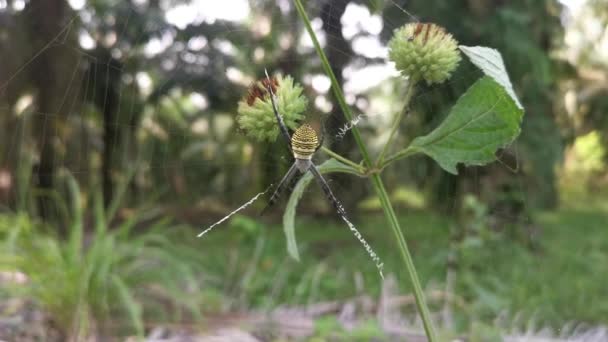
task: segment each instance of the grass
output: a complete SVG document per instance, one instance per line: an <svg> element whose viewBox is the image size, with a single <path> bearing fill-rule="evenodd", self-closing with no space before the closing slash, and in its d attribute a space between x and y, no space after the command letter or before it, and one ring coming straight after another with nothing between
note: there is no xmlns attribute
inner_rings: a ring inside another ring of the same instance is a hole
<svg viewBox="0 0 608 342"><path fill-rule="evenodd" d="M514 309L538 314L542 319L552 322L571 320L604 324L608 323L608 302L600 300L608 295L605 284L606 276L605 268L608 263L608 212L565 209L558 212L539 215L538 221L543 227L542 250L539 255L516 253L513 261L518 267L504 267L501 271L512 282L505 294ZM508 251L502 251L502 259L509 256Z"/></svg>
<svg viewBox="0 0 608 342"><path fill-rule="evenodd" d="M196 231L175 227L162 220L150 226L146 233L131 234L136 217L109 231L101 209L95 213L74 215L68 239L59 239L23 215L0 215L0 232L7 247L1 258L3 269L8 265L25 273L30 279L30 286L18 293L33 298L72 336L83 336L95 329L104 329L103 323L129 322L132 331L142 333L147 322L192 321L203 329L205 314L255 309L271 309L286 305L302 305L353 298L364 293L378 299L381 284L375 267L352 234L338 221L301 216L296 223L302 262L293 261L287 254L281 226L264 224L257 218L237 216L221 229L201 239L194 238ZM458 271L456 294L464 303L454 308L456 329L465 333L481 323L491 327L497 315L506 313L507 317L523 317L519 325L532 321L558 328L571 321L598 324L608 324L608 303L599 299L606 298L605 267L608 263L608 242L606 196L587 200L578 196L557 211L536 213L533 221L540 233L537 246L534 250L507 235L498 234L468 249ZM426 290L444 288L451 221L432 212L419 210L399 210L399 221L410 244L422 283ZM383 215L362 210L353 220L384 259L386 274L394 273L403 295L412 292L408 274L401 267L401 256L393 247L392 237L386 234ZM355 332L338 331L333 317L323 317L317 323L317 337L322 338L338 332L341 336L372 336L380 331L372 320ZM200 309L204 316L162 317L168 308L189 308L193 313ZM82 236L85 218L90 215L97 218L97 228L91 237ZM429 303L432 311L437 312L443 303L432 297Z"/></svg>
<svg viewBox="0 0 608 342"><path fill-rule="evenodd" d="M464 307L455 308L459 330L466 331L474 320L491 324L500 313L512 318L519 315L526 321L530 320L557 327L571 321L598 324L608 324L608 303L599 299L607 297L605 285L605 267L608 263L608 212L602 210L601 205L584 211L565 207L555 212L546 212L535 215L535 225L540 231L538 247L531 249L520 242L500 233L467 253L465 269L459 270L456 293L464 302ZM297 263L286 257L284 237L279 226L266 227L242 216L222 233L212 234L206 241L200 242L205 246L232 246L233 258L242 262L230 274L240 274L253 265L256 271L250 276L251 285L242 288L241 304L271 308L279 304L302 304L355 297L360 290L378 297L380 285L376 270L349 231L338 222L301 217L296 224L299 244L302 248L301 262ZM444 289L450 220L426 211L411 211L400 214L399 219L417 262L418 273L426 289ZM396 273L402 293L412 293L408 275L400 272L400 255L391 247L393 242L383 229L384 221L382 215L359 215L354 221L371 243L382 255L387 273ZM357 272L363 277L363 290L354 287ZM255 234L242 228L244 221L257 226ZM431 310L437 310L442 303L430 300ZM211 255L222 252L210 250Z"/></svg>
<svg viewBox="0 0 608 342"><path fill-rule="evenodd" d="M0 235L2 239L2 251L0 255L0 271L22 272L28 280L23 284L13 284L2 289L3 294L31 301L46 314L65 340L77 341L108 332L143 335L145 328L145 319L180 320L182 310L187 310L189 314L198 317L199 311L198 271L196 271L197 255L179 243L174 233L182 229L166 220L151 221L144 232L135 233L136 226L143 220L144 210L138 211L111 228L112 210L107 211L103 209L100 196L92 200L89 209L80 198L80 191L74 179L68 176L69 199L66 212L68 231L66 238L57 236L58 227L46 225L31 219L25 214L0 214ZM168 311L178 315L171 318L167 316Z"/></svg>

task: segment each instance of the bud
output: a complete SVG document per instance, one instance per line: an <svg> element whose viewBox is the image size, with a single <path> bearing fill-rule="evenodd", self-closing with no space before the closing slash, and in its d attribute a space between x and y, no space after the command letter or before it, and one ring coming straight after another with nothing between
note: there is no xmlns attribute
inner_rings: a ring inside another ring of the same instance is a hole
<svg viewBox="0 0 608 342"><path fill-rule="evenodd" d="M286 126L292 129L296 129L299 125L298 122L305 118L302 113L306 110L308 103L307 99L302 95L303 88L295 83L290 76L283 77L278 76L268 79L266 78L253 84L250 88L247 96L240 101L238 105L238 111L237 122L240 128L244 131L246 135L260 141L275 141L279 133L279 126L274 114L268 90L269 85L276 97L275 102L280 115L281 115Z"/></svg>
<svg viewBox="0 0 608 342"><path fill-rule="evenodd" d="M430 23L416 23L412 24L408 24L396 30L388 45L389 47L389 59L396 63L396 68L403 74L417 80L424 79L429 85L435 83L442 83L449 78L457 66L461 59L457 41L441 27Z"/></svg>

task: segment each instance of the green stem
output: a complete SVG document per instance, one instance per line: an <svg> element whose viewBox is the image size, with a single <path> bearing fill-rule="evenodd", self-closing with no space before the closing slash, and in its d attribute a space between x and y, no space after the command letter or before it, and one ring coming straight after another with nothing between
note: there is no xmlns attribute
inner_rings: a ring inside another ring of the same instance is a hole
<svg viewBox="0 0 608 342"><path fill-rule="evenodd" d="M378 165L377 168L381 170L383 169L391 163L399 159L407 158L408 157L416 154L420 152L416 149L409 147L408 147L392 155Z"/></svg>
<svg viewBox="0 0 608 342"><path fill-rule="evenodd" d="M320 148L327 154L337 160L345 164L350 166L359 172L359 173L364 174L365 172L365 168L351 160L344 157L324 146Z"/></svg>
<svg viewBox="0 0 608 342"><path fill-rule="evenodd" d="M428 340L432 342L438 341L430 316L429 310L426 304L423 291L411 256L397 218L380 176L378 173L373 173L370 177L374 186L375 191L380 199L385 215L398 242L398 246L406 268L413 285L417 308L420 313ZM327 58L318 41L305 10L300 0L294 0L294 3L319 56L326 74L330 77L333 92L347 120L352 120L353 116L343 96L340 85L337 81ZM363 143L358 127L354 126L352 132L356 142L362 155L364 165L368 168L372 165L370 157L366 147Z"/></svg>
<svg viewBox="0 0 608 342"><path fill-rule="evenodd" d="M376 162L376 166L380 166L382 164L383 160L391 145L392 140L397 131L404 116L409 110L409 104L415 92L415 87L417 80L410 78L408 81L408 85L406 91L403 109L398 113L393 122L390 133L389 137L386 142Z"/></svg>
<svg viewBox="0 0 608 342"><path fill-rule="evenodd" d="M390 225L395 236L404 262L413 286L414 293L417 308L421 316L426 334L429 342L434 342L438 341L431 318L430 314L414 263L412 258L406 241L403 235L395 212L393 208L388 195L379 174L372 174L371 179L382 206L385 215L389 221Z"/></svg>
<svg viewBox="0 0 608 342"><path fill-rule="evenodd" d="M323 51L311 25L310 21L300 0L294 0L295 5L298 12L312 41L317 53L320 58L325 72L329 77L331 81L333 93L345 117L348 121L352 121L354 117L347 104L335 75L325 54ZM354 124L351 131L358 146L364 163L366 167L371 167L371 159L366 147L363 142L359 130Z"/></svg>

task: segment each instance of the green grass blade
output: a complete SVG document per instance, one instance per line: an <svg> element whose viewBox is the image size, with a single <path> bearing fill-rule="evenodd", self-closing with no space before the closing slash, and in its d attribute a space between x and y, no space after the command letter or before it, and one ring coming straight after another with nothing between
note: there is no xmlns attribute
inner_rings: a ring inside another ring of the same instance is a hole
<svg viewBox="0 0 608 342"><path fill-rule="evenodd" d="M291 257L299 261L299 255L295 233L295 218L296 208L307 186L313 178L310 173L306 173L299 181L290 195L283 217L283 226L286 239L288 252ZM336 172L347 173L359 176L361 175L359 171L334 159L330 159L318 166L320 173L334 173Z"/></svg>
<svg viewBox="0 0 608 342"><path fill-rule="evenodd" d="M119 276L113 275L111 279L114 286L124 307L129 315L132 323L136 331L139 336L144 336L144 327L141 308L139 304L135 299L131 291L127 285Z"/></svg>

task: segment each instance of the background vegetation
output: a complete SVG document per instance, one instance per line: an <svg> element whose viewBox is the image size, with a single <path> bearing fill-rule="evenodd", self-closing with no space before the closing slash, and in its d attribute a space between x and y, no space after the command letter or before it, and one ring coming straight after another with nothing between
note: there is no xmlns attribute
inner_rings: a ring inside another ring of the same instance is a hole
<svg viewBox="0 0 608 342"><path fill-rule="evenodd" d="M264 201L202 239L193 238L204 228L279 180L292 161L281 142L261 144L250 141L235 126L237 102L265 69L291 75L303 85L310 102L309 119L326 122L326 145L341 154L360 160L352 136L335 137L346 122L291 1L226 1L225 7L204 1L152 0L0 0L0 279L0 336L7 339L75 340L155 334L164 326L163 334L209 334L224 326L248 327L261 314L291 308L289 322L300 322L306 334L296 335L274 317L254 331L261 340L301 337L331 340L386 338L420 332L407 275L399 265L399 255L372 191L351 175L330 176L332 187L385 265L388 280L382 283L367 255L316 190L308 189L298 207L297 228L301 262L288 258L278 207L264 217L256 216ZM462 45L495 47L502 53L514 87L526 110L521 137L498 155L499 161L489 166L461 168L458 177L445 173L429 158L419 157L393 165L382 175L395 205L439 329L444 336L464 335L484 341L546 327L556 334L580 323L596 328L608 323L605 280L608 260L608 101L608 2L604 0L569 1L442 1L308 0L306 8L354 114L365 114L358 127L377 155L406 88L386 62L386 44L394 29L413 20L442 24ZM409 115L400 128L399 146L437 126L457 97L482 74L471 64L463 62L449 83L433 87L420 85Z"/></svg>

